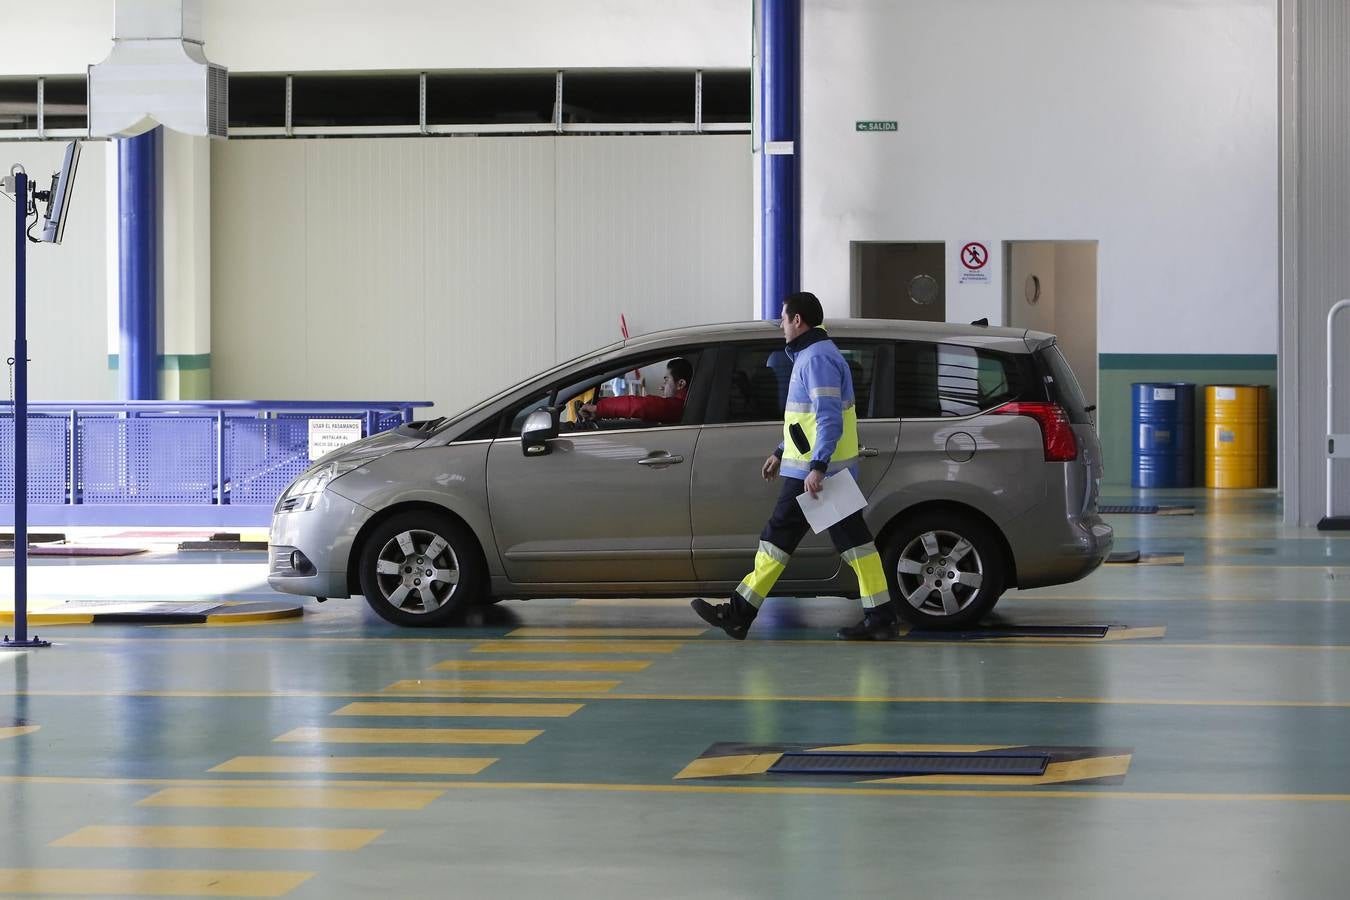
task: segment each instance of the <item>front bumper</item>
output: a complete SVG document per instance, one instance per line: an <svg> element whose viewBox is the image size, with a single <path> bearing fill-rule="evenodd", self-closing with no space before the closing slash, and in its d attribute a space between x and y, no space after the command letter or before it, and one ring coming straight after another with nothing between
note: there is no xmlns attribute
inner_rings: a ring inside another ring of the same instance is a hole
<svg viewBox="0 0 1350 900"><path fill-rule="evenodd" d="M326 489L312 509L302 512L279 513L273 516L269 538L269 586L280 592L304 596L343 598L351 596L348 581L348 567L357 534L374 512ZM301 567L297 569L291 564L294 550L303 556Z"/></svg>

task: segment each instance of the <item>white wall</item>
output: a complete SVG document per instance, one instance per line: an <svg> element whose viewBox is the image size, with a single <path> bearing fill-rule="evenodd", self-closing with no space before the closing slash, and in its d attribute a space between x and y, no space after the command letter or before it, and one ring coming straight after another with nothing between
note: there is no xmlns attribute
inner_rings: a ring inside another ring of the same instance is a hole
<svg viewBox="0 0 1350 900"><path fill-rule="evenodd" d="M440 413L451 412L560 360L617 340L621 310L634 334L687 324L744 318L751 287L749 136L473 138L233 141L212 147L212 389L218 398L434 400Z"/></svg>
<svg viewBox="0 0 1350 900"><path fill-rule="evenodd" d="M1001 247L1004 240L1099 240L1101 281L1099 334L1101 352L1210 353L1275 353L1277 329L1277 0L945 0L808 2L805 6L803 65L803 285L819 294L834 315L847 312L850 240L946 240L949 258L948 316L955 321L1002 318ZM991 285L958 285L956 253L970 239L983 241L993 253ZM856 133L855 121L898 119L899 133Z"/></svg>
<svg viewBox="0 0 1350 900"><path fill-rule="evenodd" d="M751 53L751 0L570 0L564 3L543 3L538 0L343 0L204 0L204 29L207 58L237 71L279 71L401 69L671 67L745 68ZM6 22L22 22L27 40L0 53L0 75L77 74L106 57L112 48L114 0L61 0L40 5L24 0L2 0L0 10Z"/></svg>
<svg viewBox="0 0 1350 900"><path fill-rule="evenodd" d="M30 399L36 401L86 401L115 399L116 378L108 369L105 313L107 275L105 265L105 154L110 146L103 142L85 142L83 148L62 245L27 243L27 317ZM9 400L9 372L3 361L14 355L14 257L12 240L14 207L6 200L0 202L0 215L7 219L0 229L7 245L0 252L0 395ZM0 166L7 175L12 164L21 163L40 189L48 189L51 175L61 167L65 142L17 142L0 144Z"/></svg>

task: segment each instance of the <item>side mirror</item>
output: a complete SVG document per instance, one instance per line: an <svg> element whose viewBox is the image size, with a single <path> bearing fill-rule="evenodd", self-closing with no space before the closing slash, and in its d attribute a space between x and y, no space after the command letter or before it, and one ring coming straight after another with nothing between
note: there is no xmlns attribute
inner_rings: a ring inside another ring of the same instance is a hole
<svg viewBox="0 0 1350 900"><path fill-rule="evenodd" d="M551 451L548 441L557 437L559 429L556 409L541 409L533 412L528 416L522 429L521 438L522 452L526 457L548 455Z"/></svg>

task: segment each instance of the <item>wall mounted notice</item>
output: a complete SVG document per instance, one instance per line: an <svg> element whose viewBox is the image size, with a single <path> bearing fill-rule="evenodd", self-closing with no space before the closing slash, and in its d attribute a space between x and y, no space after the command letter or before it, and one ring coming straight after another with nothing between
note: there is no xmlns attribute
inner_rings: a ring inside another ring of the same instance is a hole
<svg viewBox="0 0 1350 900"><path fill-rule="evenodd" d="M898 121L894 120L858 120L854 129L858 132L898 132Z"/></svg>
<svg viewBox="0 0 1350 900"><path fill-rule="evenodd" d="M985 242L971 241L963 244L960 251L960 265L959 284L977 283L987 284L991 282L989 270L989 252Z"/></svg>
<svg viewBox="0 0 1350 900"><path fill-rule="evenodd" d="M310 460L315 460L324 455L362 438L362 421L358 419L309 419L308 424L308 444Z"/></svg>

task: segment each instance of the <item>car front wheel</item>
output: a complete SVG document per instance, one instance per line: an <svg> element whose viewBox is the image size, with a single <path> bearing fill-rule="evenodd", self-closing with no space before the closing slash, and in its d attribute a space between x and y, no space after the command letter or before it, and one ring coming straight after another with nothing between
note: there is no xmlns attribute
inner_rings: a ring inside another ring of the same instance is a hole
<svg viewBox="0 0 1350 900"><path fill-rule="evenodd" d="M891 533L881 551L893 600L901 617L918 628L953 629L976 624L993 608L1005 588L1007 568L1001 543L989 526L972 516L958 511L930 510L910 517Z"/></svg>
<svg viewBox="0 0 1350 900"><path fill-rule="evenodd" d="M402 626L431 627L449 624L457 614L482 599L485 572L475 539L463 525L446 516L427 511L410 511L392 517L373 530L364 544L360 565L360 581L367 602L378 615L390 622Z"/></svg>

